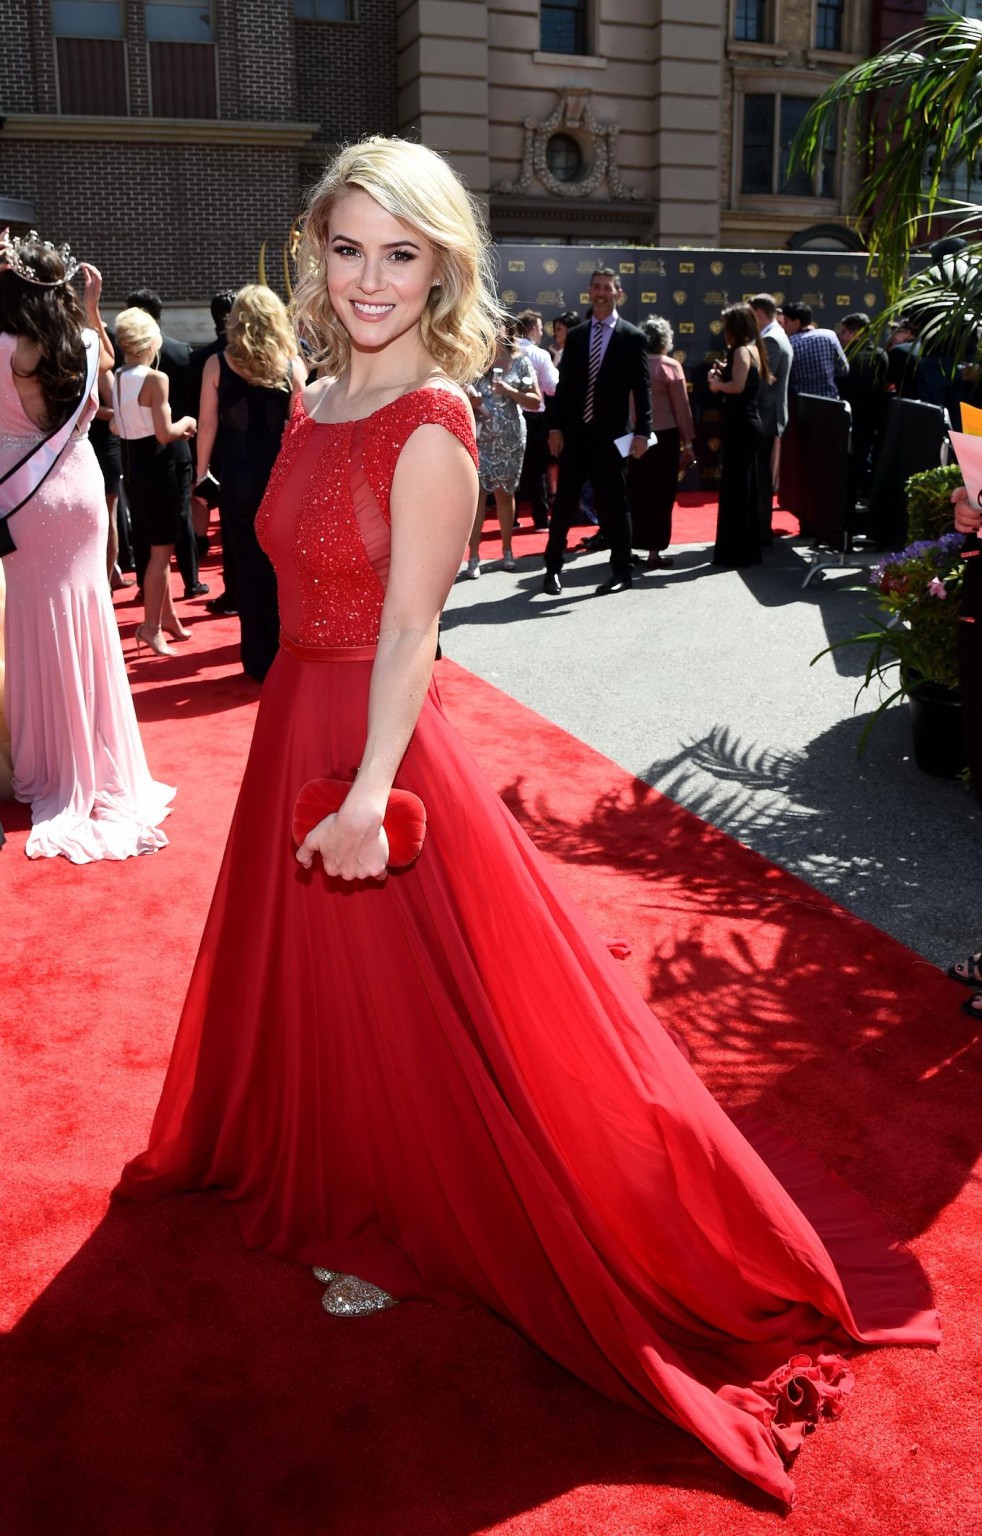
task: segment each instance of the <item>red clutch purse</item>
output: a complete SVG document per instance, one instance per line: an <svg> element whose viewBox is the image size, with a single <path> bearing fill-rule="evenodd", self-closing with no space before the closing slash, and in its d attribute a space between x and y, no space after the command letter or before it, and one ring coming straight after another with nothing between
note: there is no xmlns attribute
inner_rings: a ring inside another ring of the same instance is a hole
<svg viewBox="0 0 982 1536"><path fill-rule="evenodd" d="M389 866L399 868L412 864L420 853L425 836L426 820L425 808L420 798L409 791L393 788L390 792L383 824L389 847ZM294 806L292 822L292 836L299 848L309 831L325 817L338 811L351 788L351 782L330 778L310 779L300 790Z"/></svg>

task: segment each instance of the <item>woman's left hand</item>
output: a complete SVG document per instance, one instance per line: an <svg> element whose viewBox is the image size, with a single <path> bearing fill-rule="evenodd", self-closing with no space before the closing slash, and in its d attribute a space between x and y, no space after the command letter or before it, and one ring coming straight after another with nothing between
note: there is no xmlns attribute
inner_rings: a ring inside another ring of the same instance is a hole
<svg viewBox="0 0 982 1536"><path fill-rule="evenodd" d="M389 853L387 838L383 827L384 803L380 809L372 800L349 794L340 810L319 822L307 835L296 854L298 862L308 869L312 867L314 855L319 853L327 875L345 880L385 880Z"/></svg>

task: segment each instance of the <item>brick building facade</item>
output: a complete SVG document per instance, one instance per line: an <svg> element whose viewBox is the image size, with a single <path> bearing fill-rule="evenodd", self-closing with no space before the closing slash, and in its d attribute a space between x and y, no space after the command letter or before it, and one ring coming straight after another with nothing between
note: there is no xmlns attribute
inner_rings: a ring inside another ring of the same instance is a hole
<svg viewBox="0 0 982 1536"><path fill-rule="evenodd" d="M140 283L157 287L171 306L201 306L214 290L255 279L261 241L271 244L270 280L279 274L278 252L299 210L302 193L336 143L372 132L410 134L444 152L488 208L492 232L500 240L773 248L806 241L845 246L854 171L840 155L821 185L788 173L787 140L806 105L839 72L922 20L926 0L549 0L251 0L0 0L0 218L36 226L103 267L110 302Z"/></svg>
<svg viewBox="0 0 982 1536"><path fill-rule="evenodd" d="M110 305L137 284L157 288L172 307L199 306L213 291L255 280L261 241L278 250L297 215L303 189L316 174L330 146L348 137L396 131L395 0L357 0L357 20L320 21L299 13L318 10L312 0L206 0L193 11L180 0L154 4L120 0L118 24L103 17L115 7L58 6L57 0L0 0L0 203L17 228L35 222L48 238L69 239L76 251L102 268ZM115 32L109 37L61 36L58 28L85 30ZM196 30L210 35L160 39L153 33ZM269 266L271 280L280 269L275 255Z"/></svg>

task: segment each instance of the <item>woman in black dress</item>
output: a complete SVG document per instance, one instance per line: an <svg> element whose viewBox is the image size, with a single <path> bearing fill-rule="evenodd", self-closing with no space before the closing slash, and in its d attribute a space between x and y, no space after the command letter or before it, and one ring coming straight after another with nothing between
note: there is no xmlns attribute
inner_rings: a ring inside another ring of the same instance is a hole
<svg viewBox="0 0 982 1536"><path fill-rule="evenodd" d="M124 356L124 366L116 369L112 389L114 425L122 444L123 478L136 541L150 552L143 578L145 621L136 628L137 650L144 644L157 655L173 655L168 638L184 641L192 637L176 615L170 589L170 564L181 529L181 492L175 445L194 435L196 424L192 416L173 418L170 405L168 376L156 367L162 342L159 326L147 312L135 306L124 310L116 317L116 341Z"/></svg>
<svg viewBox="0 0 982 1536"><path fill-rule="evenodd" d="M304 386L306 374L283 303L273 291L262 285L248 285L238 292L226 326L227 349L209 358L203 370L197 443L197 480L207 475L219 421L222 432L220 495L223 527L231 541L236 573L236 600L241 630L241 656L244 673L262 682L280 645L276 581L272 566L256 539L255 520L276 457L295 394Z"/></svg>
<svg viewBox="0 0 982 1536"><path fill-rule="evenodd" d="M713 564L742 568L762 561L758 515L755 461L762 431L756 402L761 380L772 381L765 350L761 347L756 318L750 305L741 303L724 309L722 316L727 351L725 362L713 364L708 380L709 389L723 399L722 462Z"/></svg>

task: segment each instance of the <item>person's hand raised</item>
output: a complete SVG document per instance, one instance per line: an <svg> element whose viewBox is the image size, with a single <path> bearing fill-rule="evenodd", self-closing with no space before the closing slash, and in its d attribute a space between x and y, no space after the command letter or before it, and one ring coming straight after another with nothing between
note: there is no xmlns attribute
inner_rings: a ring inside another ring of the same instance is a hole
<svg viewBox="0 0 982 1536"><path fill-rule="evenodd" d="M102 290L103 280L101 272L93 264L82 262L80 266L84 276L84 299L87 310L90 314L97 311Z"/></svg>

